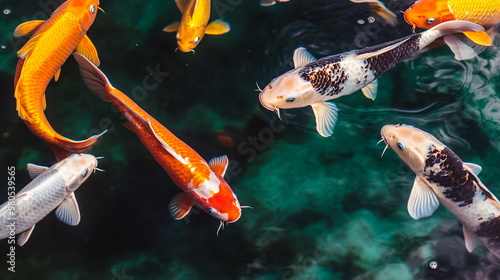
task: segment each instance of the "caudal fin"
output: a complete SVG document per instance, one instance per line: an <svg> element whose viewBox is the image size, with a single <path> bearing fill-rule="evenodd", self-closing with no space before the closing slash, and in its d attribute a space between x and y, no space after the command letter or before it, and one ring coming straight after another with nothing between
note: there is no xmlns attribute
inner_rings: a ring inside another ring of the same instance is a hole
<svg viewBox="0 0 500 280"><path fill-rule="evenodd" d="M86 153L89 149L93 147L94 145L103 134L107 132L107 130L105 130L99 134L94 135L85 140L77 141L66 138L61 139L57 138L55 143L48 143L48 145L52 150L57 161L59 161L67 157L72 154L79 153Z"/></svg>
<svg viewBox="0 0 500 280"><path fill-rule="evenodd" d="M474 53L471 53L471 47L464 43L459 40L453 38L453 36L446 36L454 33L471 32L478 32L483 35L485 29L480 25L471 22L458 20L454 20L441 23L426 31L421 33L421 40L420 47L422 48L426 46L431 43L438 38L444 36L446 42L450 48L454 53L456 59L461 60L469 59L474 57L478 54ZM485 42L484 35L483 37L483 42Z"/></svg>
<svg viewBox="0 0 500 280"><path fill-rule="evenodd" d="M109 95L109 93L113 87L103 72L99 69L91 62L84 56L78 53L74 52L73 55L79 65L82 78L87 85L91 91L95 92L101 99L107 102L111 102Z"/></svg>

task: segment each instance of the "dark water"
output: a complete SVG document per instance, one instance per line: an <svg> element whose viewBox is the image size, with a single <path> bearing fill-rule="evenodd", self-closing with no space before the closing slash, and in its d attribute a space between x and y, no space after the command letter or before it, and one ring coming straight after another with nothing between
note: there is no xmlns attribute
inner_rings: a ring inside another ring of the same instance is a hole
<svg viewBox="0 0 500 280"><path fill-rule="evenodd" d="M107 127L108 131L91 151L93 155L106 157L98 165L107 171L94 174L76 193L83 219L76 228L63 224L52 213L38 224L27 245L15 249L16 273L8 272L7 255L10 249L5 240L0 243L1 260L0 279L385 279L500 279L499 261L486 251L470 254L465 250L460 223L441 206L432 217L416 221L409 217L405 205L415 176L391 150L381 159L383 145L376 146L382 125L400 123L415 125L431 133L447 145L465 161L479 164L484 168L479 177L493 193L500 194L499 176L500 134L499 57L496 46L485 49L476 60L456 62L448 48L442 47L428 51L398 65L380 78L377 101L371 101L358 92L335 101L341 110L335 134L328 138L319 137L314 128L314 119L308 108L286 112L282 122L260 106L256 89L292 67L291 57L294 49L303 46L319 57L376 44L412 34L399 12L409 6L411 1L387 1L387 6L398 15L399 26L389 27L375 15L375 22L369 23L370 12L365 5L345 1L295 0L266 8L260 7L257 0L213 0L212 18L222 18L231 24L232 31L222 36L206 36L196 50L196 54L175 52L175 35L162 32L162 27L181 18L173 1L103 1L102 8L88 34L99 51L102 69L116 88L128 94L143 108L206 159L225 154L232 160L227 179L243 205L251 205L237 222L229 225L217 236L218 221L201 211L196 211L185 220L175 221L169 217L168 202L180 191L132 132L122 126L123 120L113 108L87 89L72 58L63 66L60 80L47 88L47 117L57 132L74 139L83 139ZM1 169L16 166L16 184L20 188L30 182L25 163L52 165L54 160L50 150L32 134L17 116L12 84L17 51L25 41L11 38L14 27L27 20L46 18L58 2L21 0L2 2L1 9L11 11L0 14L0 87ZM152 71L159 74L153 84L144 82ZM220 135L229 136L233 142L223 141ZM7 171L2 182L7 185ZM4 202L7 192L0 194Z"/></svg>

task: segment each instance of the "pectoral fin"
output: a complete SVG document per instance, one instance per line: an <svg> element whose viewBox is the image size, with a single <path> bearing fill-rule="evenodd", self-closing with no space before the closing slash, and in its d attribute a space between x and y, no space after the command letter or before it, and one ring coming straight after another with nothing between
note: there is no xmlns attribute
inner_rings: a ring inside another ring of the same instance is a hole
<svg viewBox="0 0 500 280"><path fill-rule="evenodd" d="M439 206L439 201L432 189L421 179L417 176L415 179L413 187L411 191L407 207L408 211L410 215L413 219L417 220L421 218L431 216Z"/></svg>
<svg viewBox="0 0 500 280"><path fill-rule="evenodd" d="M164 32L176 32L178 29L180 25L180 23L181 22L178 21L174 22L170 24L163 29Z"/></svg>
<svg viewBox="0 0 500 280"><path fill-rule="evenodd" d="M189 213L192 208L194 204L194 202L190 199L186 193L182 193L177 195L171 200L171 201L169 205L169 211L171 215L175 220L179 220L183 218Z"/></svg>
<svg viewBox="0 0 500 280"><path fill-rule="evenodd" d="M369 99L374 100L376 99L377 94L378 80L374 80L374 81L363 88L361 90L364 96Z"/></svg>
<svg viewBox="0 0 500 280"><path fill-rule="evenodd" d="M464 226L462 226L463 228L464 239L466 248L468 251L470 253L481 244L481 243L478 237L472 232L467 228Z"/></svg>
<svg viewBox="0 0 500 280"><path fill-rule="evenodd" d="M211 159L208 163L211 169L216 173L222 176L223 177L224 176L228 166L229 161L227 156L226 155L222 155L224 156L215 157Z"/></svg>
<svg viewBox="0 0 500 280"><path fill-rule="evenodd" d="M205 34L212 35L219 35L224 34L230 31L230 24L222 20L218 19L208 24L205 30Z"/></svg>
<svg viewBox="0 0 500 280"><path fill-rule="evenodd" d="M329 102L318 102L311 105L316 121L316 128L319 134L324 137L328 137L332 135L337 121L338 115L338 110L337 106L333 103Z"/></svg>
<svg viewBox="0 0 500 280"><path fill-rule="evenodd" d="M32 226L23 232L18 235L17 239L17 243L19 246L23 246L28 240L32 233L34 229L35 225Z"/></svg>
<svg viewBox="0 0 500 280"><path fill-rule="evenodd" d="M97 51L94 45L87 35L85 35L80 42L76 49L76 51L84 56L95 65L98 67L100 64L100 60L99 60Z"/></svg>
<svg viewBox="0 0 500 280"><path fill-rule="evenodd" d="M476 31L478 32L470 31L463 32L463 34L472 41L477 44L485 46L490 46L492 45L492 41L490 36L484 31Z"/></svg>
<svg viewBox="0 0 500 280"><path fill-rule="evenodd" d="M40 26L42 24L46 21L44 20L35 20L31 21L25 22L17 26L15 30L13 35L16 37L21 37L29 35L36 31Z"/></svg>
<svg viewBox="0 0 500 280"><path fill-rule="evenodd" d="M302 47L298 47L294 52L293 59L294 64L294 68L297 68L302 67L312 62L317 60L312 54L308 52L306 48Z"/></svg>
<svg viewBox="0 0 500 280"><path fill-rule="evenodd" d="M27 166L27 170L31 179L33 179L40 175L42 173L49 169L48 167L44 166L37 165L30 163L28 163Z"/></svg>
<svg viewBox="0 0 500 280"><path fill-rule="evenodd" d="M454 54L455 56L454 58L459 61L472 59L473 58L477 56L477 53L468 45L464 42L459 39L456 35L452 34L443 36L445 42Z"/></svg>
<svg viewBox="0 0 500 280"><path fill-rule="evenodd" d="M79 224L81 218L79 209L77 201L75 196L73 192L71 195L64 200L63 201L56 210L55 213L58 219L63 222L69 225L75 226Z"/></svg>

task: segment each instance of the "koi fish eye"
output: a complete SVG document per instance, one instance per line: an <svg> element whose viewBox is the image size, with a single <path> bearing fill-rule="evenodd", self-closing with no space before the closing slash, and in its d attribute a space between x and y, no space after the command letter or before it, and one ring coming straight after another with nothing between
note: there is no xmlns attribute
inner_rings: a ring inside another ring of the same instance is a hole
<svg viewBox="0 0 500 280"><path fill-rule="evenodd" d="M217 210L211 207L210 208L209 206L208 211L211 215L213 215L217 214Z"/></svg>
<svg viewBox="0 0 500 280"><path fill-rule="evenodd" d="M397 143L397 146L399 150L403 151L405 148L404 144L400 143Z"/></svg>
<svg viewBox="0 0 500 280"><path fill-rule="evenodd" d="M88 174L88 169L87 169L83 171L82 176L82 177L86 177Z"/></svg>
<svg viewBox="0 0 500 280"><path fill-rule="evenodd" d="M435 22L435 19L433 18L428 18L427 21L427 23L431 24Z"/></svg>
<svg viewBox="0 0 500 280"><path fill-rule="evenodd" d="M196 44L200 41L200 37L195 37L194 40L195 45Z"/></svg>
<svg viewBox="0 0 500 280"><path fill-rule="evenodd" d="M287 103L291 103L295 101L295 98L291 97L287 99L286 100Z"/></svg>
<svg viewBox="0 0 500 280"><path fill-rule="evenodd" d="M93 14L95 13L96 9L95 5L91 5L90 8L90 13Z"/></svg>

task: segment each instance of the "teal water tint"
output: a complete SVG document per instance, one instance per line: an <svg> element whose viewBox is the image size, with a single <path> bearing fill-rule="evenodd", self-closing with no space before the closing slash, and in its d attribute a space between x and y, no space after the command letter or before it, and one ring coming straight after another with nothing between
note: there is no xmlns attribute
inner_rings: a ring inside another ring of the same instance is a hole
<svg viewBox="0 0 500 280"><path fill-rule="evenodd" d="M409 6L411 1L385 1L400 21L397 27L388 26L368 11L367 6L346 1L294 0L266 8L258 6L258 1L214 0L212 18L222 17L233 29L226 35L204 37L195 54L175 52L175 35L162 32L162 28L181 17L173 1L103 1L100 5L107 13L99 13L88 34L99 51L102 69L114 86L129 95L144 109L207 159L227 153L231 161L226 177L242 205L250 205L254 209L244 209L241 219L216 234L219 221L196 209L186 220L175 221L169 217L168 202L180 191L132 132L123 127L123 119L113 108L87 89L72 58L63 66L60 80L47 88L47 117L57 131L73 139L82 139L105 129L109 130L91 151L95 156L105 156L98 165L107 171L95 174L76 192L83 220L76 228L64 225L51 214L38 224L27 244L16 249L16 273L7 272L9 247L5 240L0 242L0 279L310 279L498 279L498 262L487 252L468 253L465 249L461 227L456 219L441 206L432 217L415 221L408 216L406 204L415 175L390 149L380 158L384 144L377 145L382 125L401 123L414 125L436 136L465 161L479 164L484 168L479 177L494 194L500 195L498 158L500 154L499 59L496 45L485 49L478 59L458 63L446 46L432 49L398 65L379 79L379 93L376 101L367 100L360 92L335 100L340 110L338 123L333 137L323 138L317 134L310 108L282 111L282 120L260 106L255 82L263 87L273 78L289 70L294 49L303 45L317 58L375 44L412 34L399 12ZM0 38L1 124L0 167L16 166L18 189L30 182L25 167L27 161L46 166L55 163L50 150L32 134L16 115L12 84L17 51L23 41L12 40L12 32L19 23L42 15L48 1L22 1L4 2L1 8L12 12L0 15ZM7 192L0 192L1 201L7 200ZM429 267L434 260L438 268Z"/></svg>

